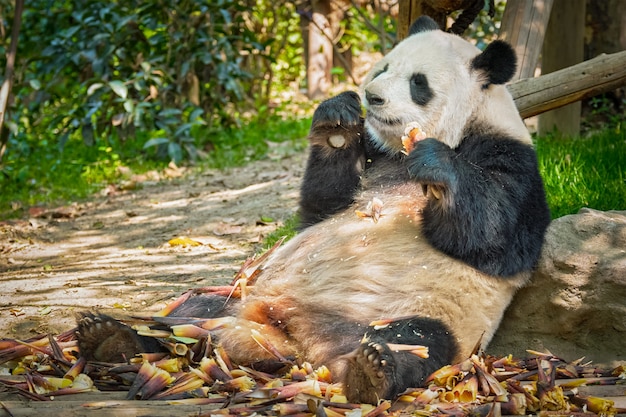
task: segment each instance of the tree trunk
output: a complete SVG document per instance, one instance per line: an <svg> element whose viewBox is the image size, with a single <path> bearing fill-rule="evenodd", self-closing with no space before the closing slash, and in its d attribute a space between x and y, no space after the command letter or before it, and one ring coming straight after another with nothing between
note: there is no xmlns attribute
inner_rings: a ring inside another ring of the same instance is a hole
<svg viewBox="0 0 626 417"><path fill-rule="evenodd" d="M613 53L626 50L626 14L623 9L625 5L624 0L587 0L586 7L588 39L585 48L585 59L591 59L603 53Z"/></svg>
<svg viewBox="0 0 626 417"><path fill-rule="evenodd" d="M333 55L332 32L328 16L331 14L331 4L330 0L315 0L311 2L312 6L312 11L308 27L308 38L307 81L308 97L312 99L321 98L325 97L331 86L331 71L333 63Z"/></svg>
<svg viewBox="0 0 626 417"><path fill-rule="evenodd" d="M553 0L537 0L532 2L525 0L509 0L506 5L502 19L499 38L511 44L515 50L518 58L518 64L516 74L513 79L515 81L521 79L534 77L541 50L539 46L543 45L545 34L553 4Z"/></svg>
<svg viewBox="0 0 626 417"><path fill-rule="evenodd" d="M6 145L8 138L8 134L3 134L4 122L8 105L10 93L12 88L14 67L17 51L17 45L21 24L21 18L24 4L24 0L16 0L15 5L13 24L11 35L11 41L7 57L6 68L2 85L0 92L0 138L3 138L0 142L0 164L6 149Z"/></svg>
<svg viewBox="0 0 626 417"><path fill-rule="evenodd" d="M601 1L587 0L586 11L585 59L591 59L602 54L611 54L622 51L626 51L626 13L624 13L625 0L605 0ZM622 88L606 92L602 97L602 100L593 100L589 99L582 102L582 111L584 119L591 128L611 121L612 118L626 113L626 88Z"/></svg>
<svg viewBox="0 0 626 417"><path fill-rule="evenodd" d="M554 0L553 6L542 49L542 74L547 74L581 62L584 58L584 32L585 0ZM543 114L539 117L538 128L538 133L542 135L556 130L563 135L576 135L580 134L581 110L581 102L576 102L569 105Z"/></svg>
<svg viewBox="0 0 626 417"><path fill-rule="evenodd" d="M484 4L482 0L401 0L399 3L399 9L397 29L397 40L399 41L407 37L410 26L414 20L423 15L427 15L437 22L439 26L442 30L451 30L455 33L461 33L471 22ZM467 25L463 24L459 32L454 31L458 26L447 27L447 18L449 14L455 11L460 10L466 11L466 9L472 9L476 13L470 12L468 20L464 19Z"/></svg>
<svg viewBox="0 0 626 417"><path fill-rule="evenodd" d="M437 11L430 6L426 0L403 0L399 2L399 10L397 28L397 41L400 41L408 36L409 29L414 20L423 15L427 15L434 19L442 29L446 27L446 14L442 12Z"/></svg>

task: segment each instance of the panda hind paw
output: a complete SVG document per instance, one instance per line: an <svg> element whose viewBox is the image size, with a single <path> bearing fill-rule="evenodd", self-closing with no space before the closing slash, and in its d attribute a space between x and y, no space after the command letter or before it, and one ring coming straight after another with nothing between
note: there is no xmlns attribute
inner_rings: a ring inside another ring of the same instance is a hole
<svg viewBox="0 0 626 417"><path fill-rule="evenodd" d="M126 362L137 354L146 351L146 347L141 338L132 328L114 319L110 316L90 313L83 313L77 317L78 324L76 334L80 354L88 360L101 362L116 363Z"/></svg>
<svg viewBox="0 0 626 417"><path fill-rule="evenodd" d="M345 394L350 402L377 404L379 400L388 397L393 387L393 367L394 360L388 347L384 344L370 342L361 344L355 353L343 379Z"/></svg>

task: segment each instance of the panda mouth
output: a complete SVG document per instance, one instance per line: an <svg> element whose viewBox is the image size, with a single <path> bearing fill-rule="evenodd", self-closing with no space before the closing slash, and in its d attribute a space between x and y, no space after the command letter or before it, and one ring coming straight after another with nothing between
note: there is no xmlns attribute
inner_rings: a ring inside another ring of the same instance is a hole
<svg viewBox="0 0 626 417"><path fill-rule="evenodd" d="M392 126L396 126L401 125L403 124L402 120L398 119L398 118L382 117L377 114L371 110L367 110L366 118L372 118L376 120L376 121L386 125Z"/></svg>
<svg viewBox="0 0 626 417"><path fill-rule="evenodd" d="M371 138L383 148L392 153L399 153L402 149L402 144L400 139L402 135L404 122L397 118L382 117L368 110L365 121L365 125L369 132Z"/></svg>

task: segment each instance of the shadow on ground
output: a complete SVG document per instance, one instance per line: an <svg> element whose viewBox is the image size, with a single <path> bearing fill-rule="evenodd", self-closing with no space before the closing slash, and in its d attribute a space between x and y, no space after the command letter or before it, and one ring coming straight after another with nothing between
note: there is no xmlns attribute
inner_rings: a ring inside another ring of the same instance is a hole
<svg viewBox="0 0 626 417"><path fill-rule="evenodd" d="M262 239L295 213L299 183L304 167L304 155L293 155L277 161L259 161L244 167L222 171L209 171L186 178L157 183L145 183L141 189L118 193L72 206L73 218L40 218L0 223L0 337L23 338L42 333L58 333L74 327L74 312L93 309L118 316L155 312L188 288L229 283L246 258L260 250ZM168 244L169 240L181 236L188 236L204 245L185 248Z"/></svg>

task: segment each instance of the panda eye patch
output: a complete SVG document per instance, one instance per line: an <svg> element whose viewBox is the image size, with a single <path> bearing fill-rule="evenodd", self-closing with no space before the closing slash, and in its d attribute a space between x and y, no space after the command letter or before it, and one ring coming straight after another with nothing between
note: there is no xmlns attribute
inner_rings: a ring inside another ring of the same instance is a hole
<svg viewBox="0 0 626 417"><path fill-rule="evenodd" d="M411 76L410 81L410 91L412 100L417 104L423 106L427 104L433 97L433 92L430 88L427 78L423 73L416 73Z"/></svg>
<svg viewBox="0 0 626 417"><path fill-rule="evenodd" d="M387 63L382 70L378 71L373 75L372 80L376 78L380 75L384 73L388 70L389 66L389 64Z"/></svg>

